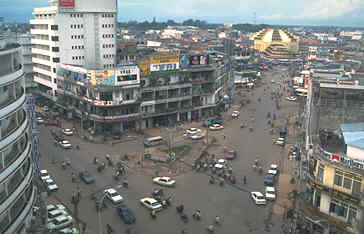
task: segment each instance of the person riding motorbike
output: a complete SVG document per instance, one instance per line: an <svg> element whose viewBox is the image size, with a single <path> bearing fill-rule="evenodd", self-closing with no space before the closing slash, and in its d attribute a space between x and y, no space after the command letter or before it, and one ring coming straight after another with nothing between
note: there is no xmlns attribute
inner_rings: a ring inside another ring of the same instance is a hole
<svg viewBox="0 0 364 234"><path fill-rule="evenodd" d="M200 220L201 216L201 211L198 209L193 215L193 216L196 220Z"/></svg>
<svg viewBox="0 0 364 234"><path fill-rule="evenodd" d="M221 218L218 216L216 216L215 219L215 223L219 225L221 224Z"/></svg>

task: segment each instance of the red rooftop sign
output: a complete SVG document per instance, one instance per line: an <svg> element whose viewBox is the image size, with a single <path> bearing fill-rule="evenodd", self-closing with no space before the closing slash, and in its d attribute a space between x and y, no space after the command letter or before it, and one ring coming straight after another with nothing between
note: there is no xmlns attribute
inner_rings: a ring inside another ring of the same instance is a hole
<svg viewBox="0 0 364 234"><path fill-rule="evenodd" d="M75 0L59 0L59 7L74 7L75 5Z"/></svg>

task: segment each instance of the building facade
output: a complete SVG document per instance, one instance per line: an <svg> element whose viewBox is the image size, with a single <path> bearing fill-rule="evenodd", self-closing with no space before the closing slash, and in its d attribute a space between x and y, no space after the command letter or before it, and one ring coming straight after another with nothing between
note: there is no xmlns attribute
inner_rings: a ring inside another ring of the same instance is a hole
<svg viewBox="0 0 364 234"><path fill-rule="evenodd" d="M32 57L33 56L32 51L32 46L31 41L32 35L30 34L22 34L24 35L17 36L17 42L21 45L22 49L22 58L23 70L25 77L25 83L26 89L36 88L36 84L34 82L34 75Z"/></svg>
<svg viewBox="0 0 364 234"><path fill-rule="evenodd" d="M61 63L100 69L110 69L115 66L116 56L116 36L117 4L117 0L107 0L103 1L93 0L49 0L50 7L35 8L33 12L35 19L29 20L32 27L31 32L33 37L31 41L35 76L34 81L38 83L39 89L42 93L47 94L54 99L57 95L57 64Z"/></svg>
<svg viewBox="0 0 364 234"><path fill-rule="evenodd" d="M116 134L128 129L137 129L140 115L139 111L140 101L140 75L139 68L135 65L125 65L112 69L107 70L89 69L75 66L59 64L58 69L58 103L66 107L69 117L76 117L82 120L83 126L94 128L96 132L101 132L105 134Z"/></svg>
<svg viewBox="0 0 364 234"><path fill-rule="evenodd" d="M364 185L364 160L360 159L361 155L349 153L345 146L343 135L340 129L345 123L356 123L362 121L364 117L364 113L362 109L364 101L363 93L364 87L356 84L341 84L335 81L328 82L316 78L310 82L308 97L308 119L306 131L307 140L306 145L308 158L307 165L307 169L306 198L309 204L308 208L310 216L319 223L324 223L323 227L330 230L333 233L358 233L357 228L358 222L362 216Z"/></svg>
<svg viewBox="0 0 364 234"><path fill-rule="evenodd" d="M67 108L67 113L72 113L82 119L84 126L93 127L97 133L114 134L129 130L140 130L153 127L170 125L183 121L191 121L215 115L218 106L223 103L224 97L232 87L232 77L229 59L223 56L219 58L207 54L185 55L180 55L172 53L150 55L140 60L137 65L127 64L108 70L97 70L62 64L58 68L58 98L57 102Z"/></svg>
<svg viewBox="0 0 364 234"><path fill-rule="evenodd" d="M258 51L264 53L267 58L278 59L290 59L298 57L299 45L299 37L294 35L286 30L278 28L265 28L255 34L250 38L253 42L253 48Z"/></svg>
<svg viewBox="0 0 364 234"><path fill-rule="evenodd" d="M0 233L8 234L21 233L27 233L26 230L30 225L30 220L32 216L32 209L35 199L35 189L32 182L34 172L33 167L32 154L28 126L29 124L25 107L26 103L25 86L25 78L21 63L21 48L19 44L10 43L7 39L0 38L0 76L0 169Z"/></svg>

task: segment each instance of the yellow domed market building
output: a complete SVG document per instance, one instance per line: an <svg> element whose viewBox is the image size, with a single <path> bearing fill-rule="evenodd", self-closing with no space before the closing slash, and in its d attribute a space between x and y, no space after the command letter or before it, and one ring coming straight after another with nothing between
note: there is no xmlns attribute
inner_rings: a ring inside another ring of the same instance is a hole
<svg viewBox="0 0 364 234"><path fill-rule="evenodd" d="M277 28L265 28L254 34L250 39L254 42L253 47L254 49L264 53L267 58L276 59L293 59L298 57L299 45L299 37L290 32L283 29Z"/></svg>

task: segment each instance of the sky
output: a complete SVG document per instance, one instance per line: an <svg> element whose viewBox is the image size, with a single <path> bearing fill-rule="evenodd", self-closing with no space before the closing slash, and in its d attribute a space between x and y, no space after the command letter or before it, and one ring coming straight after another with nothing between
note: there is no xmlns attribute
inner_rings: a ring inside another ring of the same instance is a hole
<svg viewBox="0 0 364 234"><path fill-rule="evenodd" d="M364 0L118 0L119 12L118 10L119 21L124 21L135 20L142 21L146 20L150 21L155 17L157 21L164 21L171 19L180 22L190 18L204 20L214 23L252 23L263 24L306 25L351 26L358 27L364 27ZM4 16L6 22L26 22L32 18L32 11L33 7L48 6L47 0L0 0L0 16Z"/></svg>

